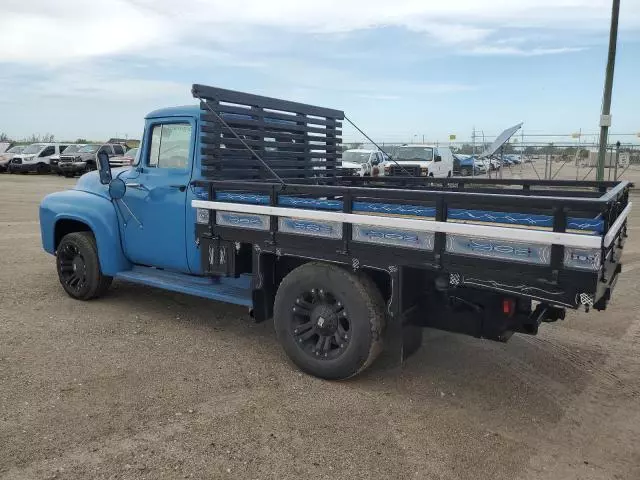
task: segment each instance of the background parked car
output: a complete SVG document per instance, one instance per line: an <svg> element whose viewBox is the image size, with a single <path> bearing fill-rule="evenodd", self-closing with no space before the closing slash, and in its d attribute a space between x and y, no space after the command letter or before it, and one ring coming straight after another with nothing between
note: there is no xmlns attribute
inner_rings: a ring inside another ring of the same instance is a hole
<svg viewBox="0 0 640 480"><path fill-rule="evenodd" d="M61 154L55 155L50 158L50 163L51 171L59 175L63 175L58 166ZM72 144L67 146L63 153L67 155L78 152L80 148L84 147L86 144Z"/></svg>
<svg viewBox="0 0 640 480"><path fill-rule="evenodd" d="M462 176L481 175L485 174L487 171L487 166L480 160L470 155L460 154L454 154L454 174Z"/></svg>
<svg viewBox="0 0 640 480"><path fill-rule="evenodd" d="M133 165L139 150L138 148L133 148L125 153L124 155L120 155L110 158L109 162L111 167L115 168L117 167L121 167Z"/></svg>
<svg viewBox="0 0 640 480"><path fill-rule="evenodd" d="M68 154L64 154L60 155L60 159L58 165L59 172L67 177L71 177L77 174L82 174L96 169L97 161L97 154L101 152L106 152L110 158L119 155L124 155L125 151L123 146L119 144L87 144L82 147L76 152Z"/></svg>
<svg viewBox="0 0 640 480"><path fill-rule="evenodd" d="M18 154L22 153L26 146L23 145L19 146L14 146L10 148L0 155L0 172L4 172L8 170L8 165L13 157Z"/></svg>
<svg viewBox="0 0 640 480"><path fill-rule="evenodd" d="M35 172L39 174L43 173L47 173L51 170L50 163L51 157L59 154L64 151L68 144L46 143L35 143L28 146L18 155L14 155L11 161L8 165L8 169L9 173L14 173L18 172L22 173Z"/></svg>
<svg viewBox="0 0 640 480"><path fill-rule="evenodd" d="M341 175L348 176L362 176L371 175L373 167L379 165L387 159L383 153L377 150L365 149L350 149L343 152L342 157L342 161L340 169Z"/></svg>

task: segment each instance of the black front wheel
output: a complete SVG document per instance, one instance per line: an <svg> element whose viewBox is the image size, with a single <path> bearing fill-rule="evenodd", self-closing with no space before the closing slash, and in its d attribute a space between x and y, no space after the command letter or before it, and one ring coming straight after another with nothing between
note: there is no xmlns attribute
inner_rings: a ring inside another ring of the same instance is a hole
<svg viewBox="0 0 640 480"><path fill-rule="evenodd" d="M375 359L382 349L382 330L384 326L384 301L375 284L367 277L355 274L334 265L318 263L308 263L290 272L279 286L274 305L274 323L278 338L288 356L301 370L318 377L328 379L344 379L355 375L367 368Z"/></svg>
<svg viewBox="0 0 640 480"><path fill-rule="evenodd" d="M81 300L87 300L98 297L105 293L112 281L112 277L103 275L101 271L95 239L91 232L75 232L65 235L59 244L56 254L57 270L60 282L67 294L73 298Z"/></svg>

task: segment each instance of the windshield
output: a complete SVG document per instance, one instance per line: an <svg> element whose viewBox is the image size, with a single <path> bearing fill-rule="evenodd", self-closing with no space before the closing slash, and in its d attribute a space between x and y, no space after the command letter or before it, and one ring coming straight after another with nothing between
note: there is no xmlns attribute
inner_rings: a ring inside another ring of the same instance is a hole
<svg viewBox="0 0 640 480"><path fill-rule="evenodd" d="M11 153L15 154L20 153L26 148L23 146L15 146L6 151L8 152L6 153Z"/></svg>
<svg viewBox="0 0 640 480"><path fill-rule="evenodd" d="M132 158L136 158L138 152L138 148L133 148L125 153L124 156Z"/></svg>
<svg viewBox="0 0 640 480"><path fill-rule="evenodd" d="M93 144L91 145L86 145L82 147L77 151L80 153L93 153L97 152L101 145L97 145Z"/></svg>
<svg viewBox="0 0 640 480"><path fill-rule="evenodd" d="M79 151L79 150L85 146L81 145L69 145L64 151L63 153L67 154L68 153L75 153Z"/></svg>
<svg viewBox="0 0 640 480"><path fill-rule="evenodd" d="M370 156L370 152L363 152L347 151L343 153L342 158L343 162L350 162L362 164L368 162Z"/></svg>
<svg viewBox="0 0 640 480"><path fill-rule="evenodd" d="M399 147L396 153L395 160L410 160L429 161L433 161L433 148L429 147Z"/></svg>
<svg viewBox="0 0 640 480"><path fill-rule="evenodd" d="M39 152L43 149L45 145L43 144L33 144L28 146L24 149L22 153L27 154L34 154Z"/></svg>

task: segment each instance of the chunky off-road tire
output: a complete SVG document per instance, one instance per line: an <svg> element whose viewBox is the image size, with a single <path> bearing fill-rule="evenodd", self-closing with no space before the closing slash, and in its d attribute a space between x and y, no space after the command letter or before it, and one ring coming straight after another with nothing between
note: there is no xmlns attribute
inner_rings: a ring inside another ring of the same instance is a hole
<svg viewBox="0 0 640 480"><path fill-rule="evenodd" d="M103 275L100 268L99 259L95 239L91 232L76 232L65 235L59 244L56 254L56 262L59 279L62 286L70 297L81 300L89 300L103 295L111 285L112 277Z"/></svg>
<svg viewBox="0 0 640 480"><path fill-rule="evenodd" d="M462 176L470 176L471 174L471 169L467 168L463 168L461 171Z"/></svg>
<svg viewBox="0 0 640 480"><path fill-rule="evenodd" d="M285 352L294 364L305 372L320 378L337 380L352 377L367 368L382 350L382 334L385 322L385 303L376 285L367 276L353 273L334 265L321 263L307 263L290 272L282 281L277 291L274 308L274 323L277 336Z"/></svg>

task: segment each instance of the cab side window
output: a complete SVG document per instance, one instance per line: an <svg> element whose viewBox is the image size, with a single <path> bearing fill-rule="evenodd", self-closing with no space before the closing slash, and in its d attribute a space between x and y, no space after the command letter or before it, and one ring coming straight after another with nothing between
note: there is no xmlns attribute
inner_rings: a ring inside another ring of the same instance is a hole
<svg viewBox="0 0 640 480"><path fill-rule="evenodd" d="M55 154L55 147L53 146L48 146L43 150L39 156L40 157L47 157Z"/></svg>
<svg viewBox="0 0 640 480"><path fill-rule="evenodd" d="M120 145L113 145L113 148L116 155L124 155L124 148Z"/></svg>
<svg viewBox="0 0 640 480"><path fill-rule="evenodd" d="M151 140L148 164L149 167L181 169L187 169L189 161L189 154L191 142L191 132L192 128L189 123L173 123L169 124L154 125L151 134Z"/></svg>

